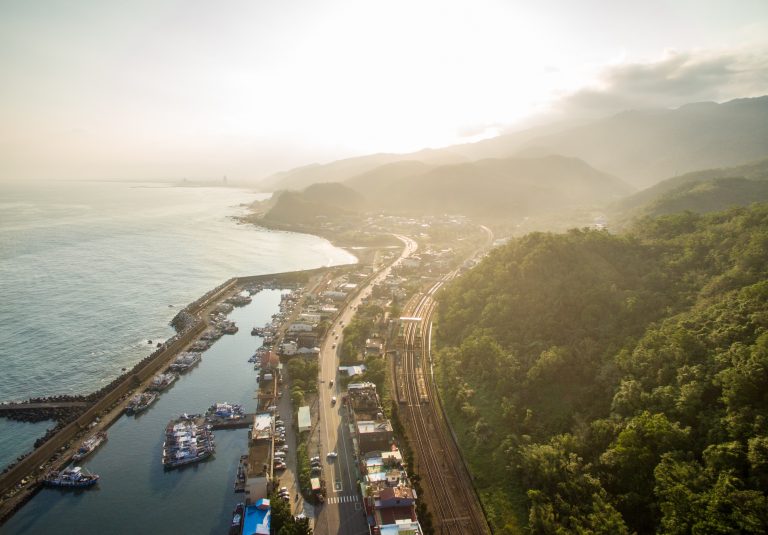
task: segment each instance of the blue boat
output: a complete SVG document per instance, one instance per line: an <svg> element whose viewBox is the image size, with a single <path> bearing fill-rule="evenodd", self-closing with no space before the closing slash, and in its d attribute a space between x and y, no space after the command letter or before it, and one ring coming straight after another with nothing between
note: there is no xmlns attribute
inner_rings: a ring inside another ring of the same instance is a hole
<svg viewBox="0 0 768 535"><path fill-rule="evenodd" d="M53 471L48 473L45 477L44 482L46 486L66 488L84 488L94 486L98 481L101 476L83 471L82 467L72 467L61 471Z"/></svg>

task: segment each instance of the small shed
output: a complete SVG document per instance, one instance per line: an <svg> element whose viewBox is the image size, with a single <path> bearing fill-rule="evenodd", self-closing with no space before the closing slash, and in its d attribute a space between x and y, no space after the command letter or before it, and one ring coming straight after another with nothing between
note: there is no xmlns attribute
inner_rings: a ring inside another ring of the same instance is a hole
<svg viewBox="0 0 768 535"><path fill-rule="evenodd" d="M298 413L298 424L299 432L308 431L311 429L311 419L310 410L309 406L300 406Z"/></svg>

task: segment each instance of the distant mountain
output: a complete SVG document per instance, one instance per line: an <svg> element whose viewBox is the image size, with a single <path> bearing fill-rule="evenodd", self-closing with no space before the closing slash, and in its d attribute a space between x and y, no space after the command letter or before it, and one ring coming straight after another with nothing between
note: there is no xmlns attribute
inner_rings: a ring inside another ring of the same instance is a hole
<svg viewBox="0 0 768 535"><path fill-rule="evenodd" d="M407 161L439 166L495 158L524 157L533 158L551 155L561 155L578 158L637 187L647 187L667 177L704 168L731 166L764 157L768 146L768 96L755 98L739 99L720 104L711 102L689 104L676 109L639 110L623 112L607 118L576 127L563 123L554 124L506 134L482 141L404 154L376 154L340 160L326 164L302 167L270 176L259 185L263 190L300 189L313 183L326 182L342 182L393 163ZM398 166L387 169L402 171Z"/></svg>
<svg viewBox="0 0 768 535"><path fill-rule="evenodd" d="M313 224L320 218L336 218L350 216L363 208L365 202L363 197L357 192L346 186L336 183L324 183L312 185L300 192L294 191L284 191L277 193L270 202L263 218L270 222L293 224Z"/></svg>
<svg viewBox="0 0 768 535"><path fill-rule="evenodd" d="M610 202L628 194L632 189L616 178L596 170L581 160L556 156L540 158L523 158L489 159L453 165L434 166L412 163L392 164L349 180L344 183L358 190L371 204L394 212L415 213L453 213L489 217L516 217L551 213L580 206L593 206Z"/></svg>
<svg viewBox="0 0 768 535"><path fill-rule="evenodd" d="M374 169L380 166L402 161L415 161L440 165L466 161L465 157L453 153L448 149L433 150L427 149L407 154L393 154L381 153L339 160L324 164L317 164L298 168L272 175L258 185L265 191L273 191L289 189L299 190L315 183L341 182Z"/></svg>
<svg viewBox="0 0 768 535"><path fill-rule="evenodd" d="M757 202L768 201L768 158L755 162L734 167L703 170L689 173L668 179L619 201L610 208L614 218L621 224L640 216L659 216L687 210L702 213L722 210L731 206L742 206Z"/></svg>
<svg viewBox="0 0 768 535"><path fill-rule="evenodd" d="M758 98L740 99L720 104L710 102L691 104L672 110L629 111L583 126L529 140L521 149L525 155L557 154L578 157L598 168L615 175L638 187L651 185L663 178L704 168L730 166L764 157L768 147L768 96Z"/></svg>
<svg viewBox="0 0 768 535"><path fill-rule="evenodd" d="M576 209L601 207L631 193L631 188L616 178L596 170L581 160L556 156L540 158L489 159L453 165L436 166L414 161L405 161L388 164L338 183L315 184L301 191L284 191L277 193L267 206L264 218L269 221L294 224L309 224L320 219L328 221L344 219L367 210L406 214L435 214L450 213L474 216L484 219L515 219L565 213Z"/></svg>
<svg viewBox="0 0 768 535"><path fill-rule="evenodd" d="M356 190L364 193L372 202L376 202L379 196L387 196L394 183L397 184L404 180L422 175L436 167L417 160L403 160L380 166L344 181L344 184Z"/></svg>

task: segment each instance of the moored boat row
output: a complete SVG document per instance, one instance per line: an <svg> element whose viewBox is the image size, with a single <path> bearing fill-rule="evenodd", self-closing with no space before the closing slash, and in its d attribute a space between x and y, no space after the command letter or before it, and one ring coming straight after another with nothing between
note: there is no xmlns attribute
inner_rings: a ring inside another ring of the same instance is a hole
<svg viewBox="0 0 768 535"><path fill-rule="evenodd" d="M165 468L170 469L204 460L212 456L215 451L214 435L207 426L199 423L195 418L183 416L170 422L166 428L163 446L162 461Z"/></svg>

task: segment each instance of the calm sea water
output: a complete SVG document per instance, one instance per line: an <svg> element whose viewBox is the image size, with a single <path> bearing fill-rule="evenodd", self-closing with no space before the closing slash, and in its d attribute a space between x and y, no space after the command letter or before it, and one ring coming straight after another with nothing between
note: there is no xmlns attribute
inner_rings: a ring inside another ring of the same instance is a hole
<svg viewBox="0 0 768 535"><path fill-rule="evenodd" d="M244 211L242 205L258 198L257 194L230 188L188 188L117 182L49 182L0 184L0 400L24 399L31 396L95 391L153 350L147 341L157 342L174 334L167 324L179 308L231 276L287 271L353 262L355 258L318 237L267 231L236 223L230 218ZM164 423L179 412L202 410L215 401L249 401L256 383L246 360L258 343L249 334L250 326L264 324L277 309L278 292L262 292L253 304L231 315L243 327L237 335L224 338L206 353L202 364L160 398L147 415L137 419L122 418L110 431L110 440L88 464L104 478L98 490L75 495L45 490L1 529L2 533L34 533L50 531L73 533L109 533L148 532L136 525L136 517L158 519L151 533L208 532L215 533L232 506L231 479L237 458L245 446L245 434L237 431L219 433L216 460L181 472L163 473L158 458ZM0 418L0 464L6 463L28 448L47 424L18 424ZM190 524L170 512L189 507Z"/></svg>

